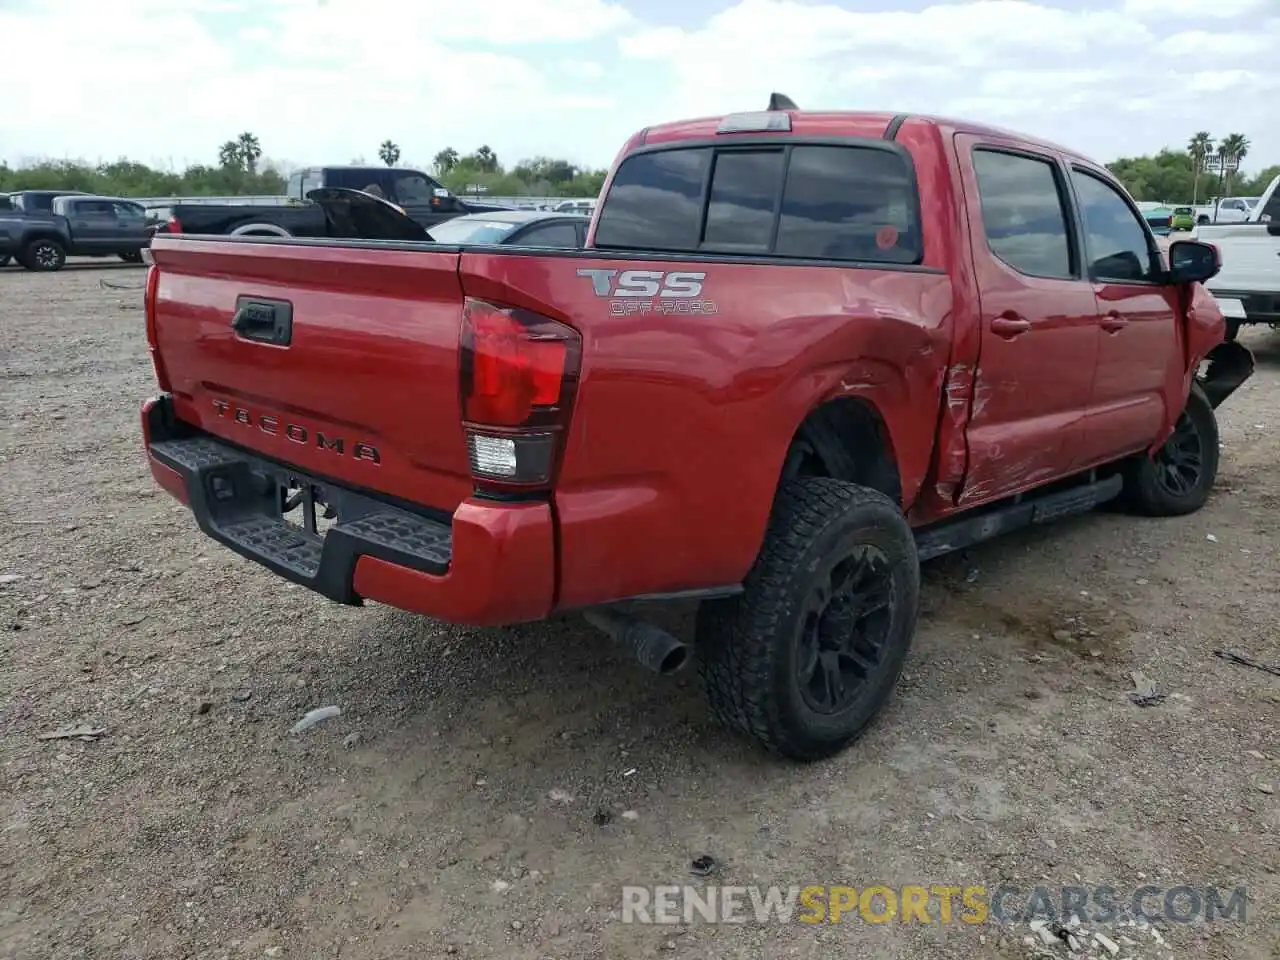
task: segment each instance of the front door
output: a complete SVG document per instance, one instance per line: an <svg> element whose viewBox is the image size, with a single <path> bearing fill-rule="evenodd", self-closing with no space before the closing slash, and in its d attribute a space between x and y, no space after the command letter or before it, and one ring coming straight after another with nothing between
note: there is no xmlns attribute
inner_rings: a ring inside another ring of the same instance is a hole
<svg viewBox="0 0 1280 960"><path fill-rule="evenodd" d="M955 137L961 163L981 321L979 358L967 431L968 465L958 502L968 507L1015 494L1074 472L1080 461L1079 446L1094 379L1099 337L1094 292L1083 270L1065 166L1051 153L1039 153L993 139L964 134Z"/></svg>
<svg viewBox="0 0 1280 960"><path fill-rule="evenodd" d="M1178 319L1179 290L1164 281L1164 266L1154 238L1131 202L1107 179L1083 167L1072 166L1071 178L1083 225L1087 265L1096 298L1101 333L1091 406L1085 426L1083 448L1090 464L1105 462L1147 448L1181 411L1168 408L1181 398L1183 370L1182 345Z"/></svg>

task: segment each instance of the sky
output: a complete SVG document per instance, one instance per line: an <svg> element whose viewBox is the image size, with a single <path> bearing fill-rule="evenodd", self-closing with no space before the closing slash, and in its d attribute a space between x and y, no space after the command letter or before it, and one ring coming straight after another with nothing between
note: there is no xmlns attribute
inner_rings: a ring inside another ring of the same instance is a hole
<svg viewBox="0 0 1280 960"><path fill-rule="evenodd" d="M536 155L564 157L582 166L607 166L630 133L653 123L764 107L775 89L807 108L919 112L988 122L1063 143L1103 161L1184 145L1193 132L1244 133L1252 143L1246 171L1280 162L1280 0L610 0L0 0L0 27L8 82L0 118L0 156L12 164L46 157L106 161L123 157L171 169L216 160L218 144L246 130L257 134L266 158L287 166L377 159L378 144L389 137L402 147L402 164L424 166L446 145L465 153L487 143L505 164Z"/></svg>

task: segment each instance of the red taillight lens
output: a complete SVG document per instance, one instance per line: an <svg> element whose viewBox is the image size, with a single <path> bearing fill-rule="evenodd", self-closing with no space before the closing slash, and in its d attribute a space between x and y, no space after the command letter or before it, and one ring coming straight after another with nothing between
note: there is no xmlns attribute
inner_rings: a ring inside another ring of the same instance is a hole
<svg viewBox="0 0 1280 960"><path fill-rule="evenodd" d="M149 352L157 384L162 391L169 392L171 388L168 377L159 353L157 331L157 299L159 279L159 268L153 264L148 268L144 294L144 310L146 335Z"/></svg>
<svg viewBox="0 0 1280 960"><path fill-rule="evenodd" d="M513 427L556 425L559 411L569 400L577 373L581 339L577 331L555 321L518 309L502 308L470 298L465 302L461 343L463 370L463 416L468 422L490 426Z"/></svg>
<svg viewBox="0 0 1280 960"><path fill-rule="evenodd" d="M581 335L569 326L520 308L508 308L469 298L464 303L461 339L461 402L473 472L478 479L524 487L549 483L559 447L558 439L568 422L581 362Z"/></svg>
<svg viewBox="0 0 1280 960"><path fill-rule="evenodd" d="M179 219L176 215L171 215L168 220L167 225L167 232L174 234L182 234L182 225Z"/></svg>

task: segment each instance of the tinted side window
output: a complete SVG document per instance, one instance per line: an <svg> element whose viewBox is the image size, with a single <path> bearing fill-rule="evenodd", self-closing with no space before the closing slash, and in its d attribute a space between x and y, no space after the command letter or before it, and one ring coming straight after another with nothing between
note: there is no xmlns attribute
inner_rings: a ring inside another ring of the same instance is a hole
<svg viewBox="0 0 1280 960"><path fill-rule="evenodd" d="M323 172L317 168L304 171L302 178L302 184L300 197L304 199L310 191L321 188L325 186Z"/></svg>
<svg viewBox="0 0 1280 960"><path fill-rule="evenodd" d="M722 152L716 156L711 185L704 238L704 245L723 247L749 247L767 251L772 237L775 201L782 176L784 157L783 150L743 152Z"/></svg>
<svg viewBox="0 0 1280 960"><path fill-rule="evenodd" d="M27 194L22 199L23 209L29 211L48 212L52 210L54 196L47 194Z"/></svg>
<svg viewBox="0 0 1280 960"><path fill-rule="evenodd" d="M144 210L140 205L122 202L116 202L112 204L114 213L121 219L129 219L140 220L145 218Z"/></svg>
<svg viewBox="0 0 1280 960"><path fill-rule="evenodd" d="M1098 178L1079 169L1073 169L1072 177L1085 225L1087 257L1092 275L1098 279L1120 282L1157 280L1155 259L1144 224L1133 212L1124 198L1114 187Z"/></svg>
<svg viewBox="0 0 1280 960"><path fill-rule="evenodd" d="M710 149L681 149L630 156L619 167L598 218L595 237L595 246L682 251L694 250L698 244L701 221L702 184L711 155Z"/></svg>
<svg viewBox="0 0 1280 960"><path fill-rule="evenodd" d="M530 230L519 236L513 241L513 245L564 248L575 248L579 246L578 231L572 223L558 223L539 227Z"/></svg>
<svg viewBox="0 0 1280 960"><path fill-rule="evenodd" d="M984 231L991 253L1016 270L1030 276L1050 278L1073 278L1070 242L1064 206L1054 165L1051 161L987 150L974 150L973 161L978 184Z"/></svg>
<svg viewBox="0 0 1280 960"><path fill-rule="evenodd" d="M89 200L91 201L77 201L70 205L74 215L93 217L113 217L115 213L113 205L108 201Z"/></svg>
<svg viewBox="0 0 1280 960"><path fill-rule="evenodd" d="M834 146L796 146L791 149L775 251L782 256L907 264L920 261L922 249L913 176L907 163L898 153L888 150Z"/></svg>

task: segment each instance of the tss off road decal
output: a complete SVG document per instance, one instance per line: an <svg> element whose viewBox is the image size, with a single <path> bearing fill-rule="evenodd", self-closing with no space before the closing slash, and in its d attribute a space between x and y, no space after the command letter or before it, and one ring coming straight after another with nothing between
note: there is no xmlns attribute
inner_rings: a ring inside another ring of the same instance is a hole
<svg viewBox="0 0 1280 960"><path fill-rule="evenodd" d="M578 268L577 275L591 280L593 293L598 297L609 299L610 315L621 316L644 314L683 315L713 315L718 313L715 302L701 297L706 272L606 269L600 268Z"/></svg>

